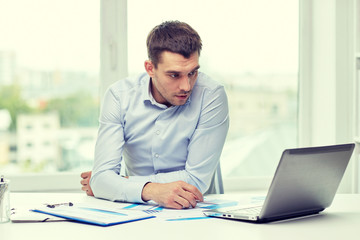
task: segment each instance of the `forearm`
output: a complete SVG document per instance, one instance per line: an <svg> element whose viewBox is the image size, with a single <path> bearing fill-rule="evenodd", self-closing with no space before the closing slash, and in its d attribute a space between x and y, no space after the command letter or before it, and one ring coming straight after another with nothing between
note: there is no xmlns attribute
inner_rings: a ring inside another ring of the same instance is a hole
<svg viewBox="0 0 360 240"><path fill-rule="evenodd" d="M111 170L106 171L98 172L93 173L90 182L91 187L95 197L106 199L113 201L139 202L143 202L141 195L144 186L149 180L145 178L141 179L136 179L126 178L121 176L115 172Z"/></svg>
<svg viewBox="0 0 360 240"><path fill-rule="evenodd" d="M175 172L160 173L148 176L131 176L128 178L138 182L145 182L146 184L146 181L153 183L170 183L178 181L182 181L194 186L195 187L202 193L205 193L210 185L211 180L216 167L214 168L215 169L208 172L200 173L201 172L196 172L193 173L186 170L174 171Z"/></svg>
<svg viewBox="0 0 360 240"><path fill-rule="evenodd" d="M200 185L196 178L191 175L188 171L184 170L180 170L180 171L169 172L165 173L160 173L148 176L131 176L128 178L137 181L143 182L146 181L146 180L153 183L169 183L179 181L183 181L196 187L201 190L199 186Z"/></svg>

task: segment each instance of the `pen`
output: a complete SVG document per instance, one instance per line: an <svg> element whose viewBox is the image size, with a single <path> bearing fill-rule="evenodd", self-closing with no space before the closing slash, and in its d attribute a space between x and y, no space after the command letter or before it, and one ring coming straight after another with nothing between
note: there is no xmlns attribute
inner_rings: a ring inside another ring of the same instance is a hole
<svg viewBox="0 0 360 240"><path fill-rule="evenodd" d="M55 207L63 205L64 206L73 206L73 203L71 202L67 202L69 203L65 203L51 204L46 204L45 203L46 207L52 208L56 208Z"/></svg>

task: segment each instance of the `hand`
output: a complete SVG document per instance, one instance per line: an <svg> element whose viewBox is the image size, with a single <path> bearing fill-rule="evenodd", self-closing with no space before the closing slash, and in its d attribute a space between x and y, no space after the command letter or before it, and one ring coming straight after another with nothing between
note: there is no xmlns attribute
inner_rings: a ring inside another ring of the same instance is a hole
<svg viewBox="0 0 360 240"><path fill-rule="evenodd" d="M198 201L203 201L203 197L200 191L194 186L185 182L181 181L169 183L147 183L144 187L142 193L142 199L145 201L153 200L160 205L169 208L181 209L184 208L195 207Z"/></svg>
<svg viewBox="0 0 360 240"><path fill-rule="evenodd" d="M83 178L80 183L82 184L82 190L86 192L86 194L90 196L94 196L94 195L90 186L90 184L89 184L92 172L90 171L86 172L81 173L81 178Z"/></svg>

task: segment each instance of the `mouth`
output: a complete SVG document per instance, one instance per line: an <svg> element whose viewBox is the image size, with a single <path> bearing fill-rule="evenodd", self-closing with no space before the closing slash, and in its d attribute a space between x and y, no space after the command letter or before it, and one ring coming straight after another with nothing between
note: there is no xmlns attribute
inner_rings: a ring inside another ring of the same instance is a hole
<svg viewBox="0 0 360 240"><path fill-rule="evenodd" d="M181 100L184 100L188 98L189 94L177 94L179 95L175 95L175 97Z"/></svg>

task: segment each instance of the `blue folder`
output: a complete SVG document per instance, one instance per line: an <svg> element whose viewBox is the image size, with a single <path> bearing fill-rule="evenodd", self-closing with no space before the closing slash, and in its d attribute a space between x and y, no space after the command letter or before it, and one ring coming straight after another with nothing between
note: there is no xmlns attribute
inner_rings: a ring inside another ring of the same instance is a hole
<svg viewBox="0 0 360 240"><path fill-rule="evenodd" d="M60 206L53 208L49 208L47 207L32 209L32 211L46 214L74 221L79 222L101 226L109 226L136 221L152 218L155 216L139 211L130 210L112 211L106 209L92 208L86 207L80 207L76 206Z"/></svg>

